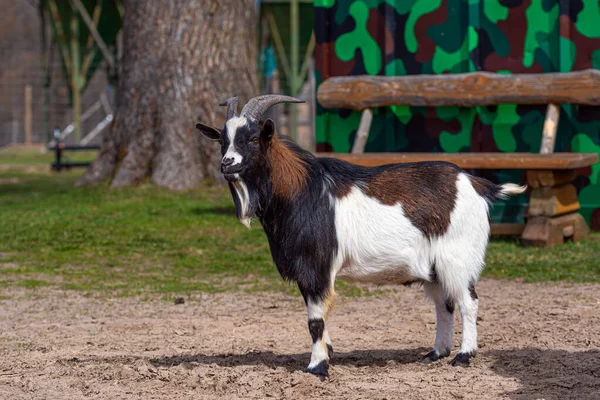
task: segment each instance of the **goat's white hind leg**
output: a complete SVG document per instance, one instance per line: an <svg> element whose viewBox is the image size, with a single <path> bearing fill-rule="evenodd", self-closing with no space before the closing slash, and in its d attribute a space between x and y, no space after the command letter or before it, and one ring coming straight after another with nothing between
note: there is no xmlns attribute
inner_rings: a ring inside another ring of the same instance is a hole
<svg viewBox="0 0 600 400"><path fill-rule="evenodd" d="M455 358L451 361L451 365L456 366L468 366L470 362L470 358L476 356L478 346L477 345L477 328L478 298L473 284L470 284L467 290L466 288L460 297L456 302L460 309L462 324L462 342L461 347Z"/></svg>
<svg viewBox="0 0 600 400"><path fill-rule="evenodd" d="M434 301L436 312L436 334L435 343L433 349L421 359L421 362L427 363L436 361L449 355L452 349L453 343L454 315L454 303L445 296L441 287L438 283L425 283L424 288L426 295Z"/></svg>

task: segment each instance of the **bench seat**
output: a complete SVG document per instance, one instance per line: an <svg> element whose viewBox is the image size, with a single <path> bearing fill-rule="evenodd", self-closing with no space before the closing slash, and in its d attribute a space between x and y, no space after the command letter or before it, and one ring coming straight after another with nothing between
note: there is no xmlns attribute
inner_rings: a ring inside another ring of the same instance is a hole
<svg viewBox="0 0 600 400"><path fill-rule="evenodd" d="M513 169L536 170L565 170L582 168L595 164L598 160L598 155L594 153L557 153L547 154L525 153L365 153L361 154L341 153L322 153L315 153L320 157L331 157L368 167L392 163L400 163L430 161L446 161L451 162L466 170L475 169Z"/></svg>

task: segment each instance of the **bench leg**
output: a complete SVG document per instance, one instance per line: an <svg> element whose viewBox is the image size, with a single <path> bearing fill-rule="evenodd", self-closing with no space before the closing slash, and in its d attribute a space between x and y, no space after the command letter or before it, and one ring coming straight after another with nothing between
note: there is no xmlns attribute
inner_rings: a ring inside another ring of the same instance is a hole
<svg viewBox="0 0 600 400"><path fill-rule="evenodd" d="M575 187L571 183L575 176L575 171L527 171L528 184L532 188L528 210L528 220L522 235L521 241L524 246L547 247L562 244L565 239L580 240L588 235L589 229L583 217L577 212L580 208Z"/></svg>
<svg viewBox="0 0 600 400"><path fill-rule="evenodd" d="M564 243L565 239L572 239L574 242L580 240L588 235L589 229L582 215L578 213L571 213L565 215L553 218L544 216L533 217L529 219L522 235L521 241L524 246L545 247L550 247Z"/></svg>

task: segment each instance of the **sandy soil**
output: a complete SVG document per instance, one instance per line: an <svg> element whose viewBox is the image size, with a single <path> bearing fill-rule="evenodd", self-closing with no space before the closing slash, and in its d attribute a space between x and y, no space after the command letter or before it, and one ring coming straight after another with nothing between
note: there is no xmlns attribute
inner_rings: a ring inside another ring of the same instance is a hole
<svg viewBox="0 0 600 400"><path fill-rule="evenodd" d="M331 377L324 381L303 372L309 360L310 340L306 325L306 317L300 297L270 294L264 295L222 294L191 297L182 306L157 300L89 298L76 293L51 290L2 290L0 305L0 399L180 399L285 398L294 399L325 398L362 399L497 399L600 399L600 285L534 284L485 280L478 285L480 301L480 353L469 368L450 367L446 360L430 365L416 362L433 344L435 330L433 306L425 300L420 288L400 288L386 291L381 295L356 299L339 298L328 325L336 352L330 370Z"/></svg>

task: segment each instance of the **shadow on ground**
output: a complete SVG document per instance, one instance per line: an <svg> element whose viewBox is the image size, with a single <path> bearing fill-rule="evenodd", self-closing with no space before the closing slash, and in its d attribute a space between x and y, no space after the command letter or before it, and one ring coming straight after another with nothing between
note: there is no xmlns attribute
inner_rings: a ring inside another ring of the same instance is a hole
<svg viewBox="0 0 600 400"><path fill-rule="evenodd" d="M600 350L596 349L582 352L570 352L563 350L524 348L525 349L502 350L493 350L482 354L493 359L490 369L499 375L518 379L522 386L519 390L505 394L512 399L519 400L544 398L545 400L558 399L600 399Z"/></svg>
<svg viewBox="0 0 600 400"><path fill-rule="evenodd" d="M262 365L272 368L283 367L291 372L299 370L304 371L310 360L310 353L288 354L276 354L270 351L255 351L244 354L226 354L208 355L202 354L164 357L147 360L156 367L172 367L184 364L187 368L192 368L196 365L206 365L215 364L222 367L228 367ZM406 364L418 362L429 349L423 348L417 348L408 350L357 350L349 352L336 352L332 359L332 364L341 365L350 365L358 367L377 366L385 366L390 360L400 364ZM117 356L115 357L102 357L72 358L61 361L73 364L93 364L97 363L120 364L133 364L140 360L145 360L145 357L127 356Z"/></svg>
<svg viewBox="0 0 600 400"><path fill-rule="evenodd" d="M171 367L185 363L189 365L200 364L215 364L226 367L231 367L245 365L265 365L272 368L283 367L290 371L305 370L311 357L310 353L292 354L287 355L275 354L270 351L256 351L240 355L203 355L177 356L151 359L150 362L155 366ZM331 360L334 365L350 365L358 367L373 366L385 366L389 360L404 364L417 362L429 349L423 348L406 350L358 350L340 353L336 352Z"/></svg>

